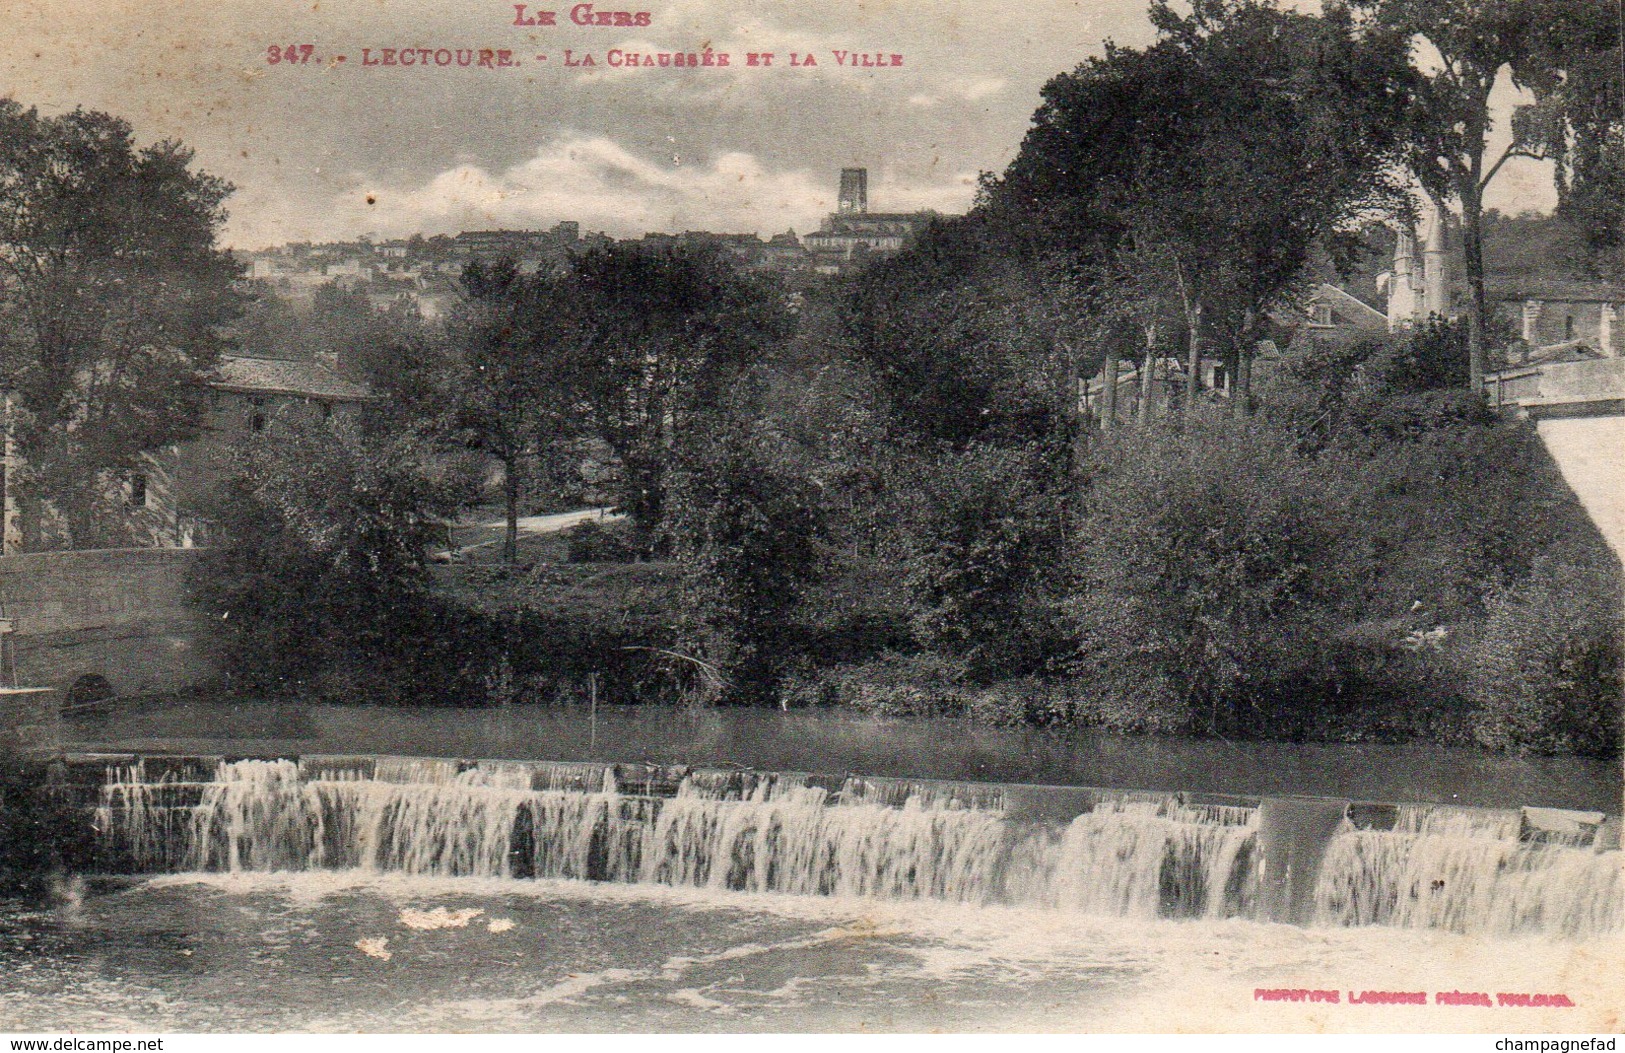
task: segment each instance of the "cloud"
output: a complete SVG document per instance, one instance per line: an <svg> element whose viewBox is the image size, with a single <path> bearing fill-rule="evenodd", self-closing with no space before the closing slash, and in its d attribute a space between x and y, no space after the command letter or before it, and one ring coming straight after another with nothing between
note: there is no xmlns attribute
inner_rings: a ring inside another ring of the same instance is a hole
<svg viewBox="0 0 1625 1053"><path fill-rule="evenodd" d="M529 159L499 172L465 161L414 187L378 186L360 175L329 207L329 223L374 231L382 237L488 228L545 227L562 220L577 220L586 229L627 236L655 230L708 229L773 232L797 222L804 229L831 208L832 187L806 171L770 172L751 154L728 151L700 164L657 162L633 153L606 136L562 136L540 147Z"/></svg>
<svg viewBox="0 0 1625 1053"><path fill-rule="evenodd" d="M972 192L960 172L1002 168L1020 140L1044 80L1094 50L1104 35L1130 44L1149 35L1142 0L1094 0L1036 7L1026 0L939 0L918 4L804 0L665 0L598 7L652 11L651 25L630 30L581 27L517 29L507 3L460 5L437 0L347 0L279 6L258 0L181 0L104 5L89 23L63 21L56 0L17 0L0 43L0 89L56 112L80 104L126 115L143 143L174 136L197 150L198 165L235 183L225 240L241 247L305 240L552 223L564 218L627 235L644 229L806 230L832 208L837 171L848 164L868 166L873 207L963 210ZM359 47L514 47L523 64L506 71L362 68ZM601 64L609 49L693 53L708 45L720 53L775 52L774 67L614 69ZM267 64L268 42L313 42L319 59L348 52L351 61L298 67ZM832 62L834 50L905 55L902 68L845 68ZM565 47L601 60L593 70L563 66ZM817 67L789 68L788 53L817 53Z"/></svg>
<svg viewBox="0 0 1625 1053"><path fill-rule="evenodd" d="M791 228L806 233L834 208L836 169L773 171L748 152L725 152L697 163L650 159L605 136L571 134L549 141L520 163L498 171L466 159L417 184L399 185L361 173L351 173L342 187L301 214L268 210L258 201L250 211L267 217L264 224L238 224L233 241L244 247L308 238L319 240L368 234L381 238L499 228L547 228L562 220L577 220L583 228L623 237L654 231L697 229L768 234ZM929 181L909 182L880 170L872 174L870 200L876 210L962 212L969 205L976 183L975 172L942 172Z"/></svg>
<svg viewBox="0 0 1625 1053"><path fill-rule="evenodd" d="M958 94L968 101L975 102L1002 92L1008 83L1002 78L986 78L971 82L958 89Z"/></svg>
<svg viewBox="0 0 1625 1053"><path fill-rule="evenodd" d="M1142 0L861 2L829 0L664 0L597 7L652 11L651 25L630 30L577 27L518 30L507 3L449 4L442 0L310 0L290 6L255 0L183 0L104 4L92 20L63 19L59 0L13 0L0 41L0 92L57 113L79 104L127 116L142 143L174 136L197 150L197 165L236 184L225 240L244 247L376 233L379 237L579 220L588 228L635 236L645 229L806 230L831 210L840 166L868 166L873 208L962 211L972 198L976 169L1001 170L1018 149L1046 80L1099 50L1104 39L1139 47L1154 37ZM313 41L320 55L387 46L514 47L524 64L505 71L362 68L359 64L267 65L267 43ZM718 52L775 51L774 69L565 69L562 48L603 58L609 49L696 52L708 44ZM1488 203L1504 208L1551 208L1550 165L1514 161L1492 182ZM834 50L904 54L902 68L843 68L830 61ZM1494 97L1499 132L1518 96L1503 84ZM784 55L817 53L818 67L788 68Z"/></svg>

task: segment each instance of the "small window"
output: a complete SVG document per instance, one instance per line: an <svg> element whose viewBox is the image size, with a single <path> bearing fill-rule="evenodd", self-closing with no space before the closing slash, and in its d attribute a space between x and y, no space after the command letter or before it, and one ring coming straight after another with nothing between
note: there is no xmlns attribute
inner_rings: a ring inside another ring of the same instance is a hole
<svg viewBox="0 0 1625 1053"><path fill-rule="evenodd" d="M136 508L143 508L147 506L148 500L148 483L146 475L142 473L132 473L128 480L128 506Z"/></svg>
<svg viewBox="0 0 1625 1053"><path fill-rule="evenodd" d="M1564 330L1564 337L1565 341L1574 339L1575 330L1574 319L1572 315L1565 317Z"/></svg>
<svg viewBox="0 0 1625 1053"><path fill-rule="evenodd" d="M251 432L258 433L263 432L266 424L266 418L262 412L256 411L250 415L249 424Z"/></svg>
<svg viewBox="0 0 1625 1053"><path fill-rule="evenodd" d="M1325 304L1314 304L1312 314L1312 320L1315 325L1331 327L1334 323L1333 314L1330 306Z"/></svg>
<svg viewBox="0 0 1625 1053"><path fill-rule="evenodd" d="M324 401L319 401L318 406L321 418L325 421L331 419L333 414L333 407L332 403Z"/></svg>

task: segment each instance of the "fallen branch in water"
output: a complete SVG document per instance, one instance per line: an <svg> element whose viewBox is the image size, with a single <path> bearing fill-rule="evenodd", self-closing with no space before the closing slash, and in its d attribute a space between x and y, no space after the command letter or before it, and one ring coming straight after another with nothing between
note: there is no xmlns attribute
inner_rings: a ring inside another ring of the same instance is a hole
<svg viewBox="0 0 1625 1053"><path fill-rule="evenodd" d="M710 687L719 694L730 684L725 674L715 665L693 656L663 648L648 646L627 645L618 649L625 651L642 651L655 653L690 663L700 669L702 676Z"/></svg>

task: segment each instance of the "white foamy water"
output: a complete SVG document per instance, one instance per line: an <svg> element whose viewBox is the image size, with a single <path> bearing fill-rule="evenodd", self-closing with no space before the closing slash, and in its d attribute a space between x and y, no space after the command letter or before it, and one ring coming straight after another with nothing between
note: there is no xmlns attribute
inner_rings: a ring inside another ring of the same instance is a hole
<svg viewBox="0 0 1625 1053"><path fill-rule="evenodd" d="M1422 834L1397 831L1345 831L1332 839L1315 892L1317 919L1328 925L1387 925L1497 934L1546 933L1571 937L1619 931L1622 926L1622 878L1619 852L1598 853L1574 847L1529 844L1481 836Z"/></svg>
<svg viewBox="0 0 1625 1053"><path fill-rule="evenodd" d="M1258 873L1254 864L1258 820L1254 809L1189 809L1170 801L1124 799L1102 802L1072 822L1058 841L1035 853L1030 851L1012 879L1016 902L1036 902L1098 915L1146 918L1168 916L1217 918L1252 915L1256 906Z"/></svg>
<svg viewBox="0 0 1625 1053"><path fill-rule="evenodd" d="M799 776L744 772L695 772L668 799L622 793L609 766L406 760L380 761L375 778L361 778L343 766L248 760L223 765L207 785L144 784L133 770L109 778L97 816L104 852L137 872L186 870L236 872L347 870L431 878L571 879L748 893L1037 907L1069 916L1217 919L1259 917L1263 871L1257 808L1189 804L1172 794L1105 794L1069 824L1015 822L1006 815L1002 787L850 779L834 793ZM1329 927L1379 926L1494 935L1579 938L1625 927L1619 854L1571 845L1520 843L1517 812L1403 807L1392 831L1357 830L1346 822L1327 845L1313 892L1316 924Z"/></svg>
<svg viewBox="0 0 1625 1053"><path fill-rule="evenodd" d="M108 928L128 942L148 918L168 918L184 902L199 972L178 973L164 967L113 978L95 967L21 979L0 1016L42 1028L76 1018L87 1026L118 1020L126 1029L592 1031L926 1030L1491 1032L1496 1033L1606 1031L1625 994L1618 937L1565 942L1389 928L1310 929L1248 921L1111 918L1029 907L774 894L626 883L427 877L349 870L328 872L187 874L156 878L83 906L75 927L92 943ZM1487 1008L1436 1004L1434 991L1563 993L1573 1007ZM1429 1005L1360 1005L1348 995L1368 990L1426 992ZM1260 1001L1260 989L1337 990L1338 1004ZM495 912L519 921L498 933L477 922ZM253 991L274 984L278 1000L255 998Z"/></svg>

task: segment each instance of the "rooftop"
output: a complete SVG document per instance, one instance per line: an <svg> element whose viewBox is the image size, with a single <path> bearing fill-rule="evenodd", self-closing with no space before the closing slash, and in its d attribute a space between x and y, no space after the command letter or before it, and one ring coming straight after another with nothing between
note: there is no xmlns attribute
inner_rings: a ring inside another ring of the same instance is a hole
<svg viewBox="0 0 1625 1053"><path fill-rule="evenodd" d="M1557 277L1537 277L1523 278L1510 276L1490 275L1486 278L1486 296L1493 301L1536 300L1559 302L1597 302L1614 303L1625 302L1625 285L1603 281Z"/></svg>
<svg viewBox="0 0 1625 1053"><path fill-rule="evenodd" d="M344 379L315 361L233 356L223 356L217 369L217 375L210 385L221 390L250 393L291 395L337 402L358 402L370 400L373 394L367 387Z"/></svg>

